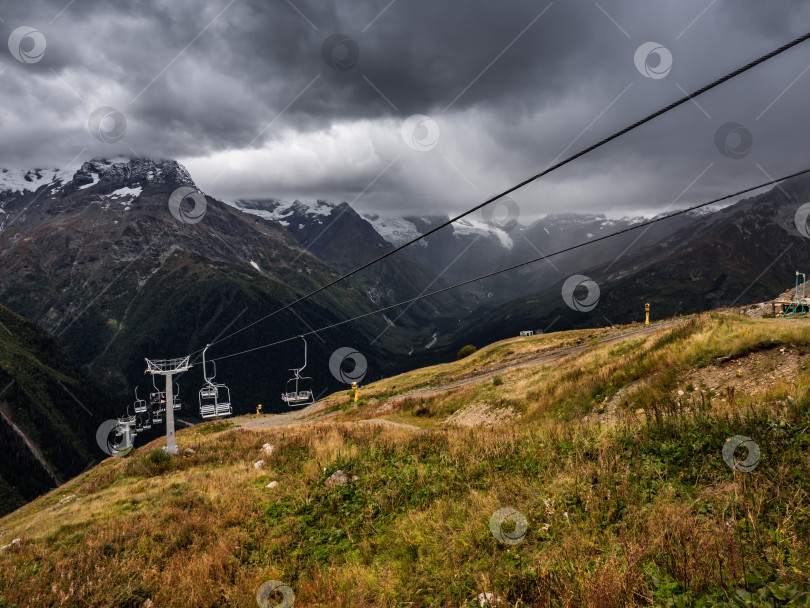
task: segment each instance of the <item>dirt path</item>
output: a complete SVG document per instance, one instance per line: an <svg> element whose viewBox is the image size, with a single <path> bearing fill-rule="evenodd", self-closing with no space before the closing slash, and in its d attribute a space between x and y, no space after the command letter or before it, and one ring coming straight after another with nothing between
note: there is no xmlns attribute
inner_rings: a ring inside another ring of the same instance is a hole
<svg viewBox="0 0 810 608"><path fill-rule="evenodd" d="M313 418L309 418L334 404L335 400L321 400L309 406L281 414L267 414L242 420L238 419L234 420L236 425L247 429L260 429L287 426L303 422L309 422L326 418L335 415L337 412L326 414Z"/></svg>
<svg viewBox="0 0 810 608"><path fill-rule="evenodd" d="M581 353L589 347L588 342L577 345L559 348L541 353L507 361L495 368L435 387L416 389L391 398L394 402L407 398L428 398L447 391L491 380L495 376L508 370L539 366L560 361L568 357ZM687 321L683 320L676 320L624 331L608 337L598 340L598 344L606 344L650 333L682 324Z"/></svg>
<svg viewBox="0 0 810 608"><path fill-rule="evenodd" d="M405 398L428 397L458 388L487 381L504 371L558 362L567 357L581 353L589 347L588 343L577 344L510 360L497 367L443 385L439 387L413 389L388 400L395 403ZM281 414L271 414L234 421L240 428L259 430L321 421L340 413L334 412L316 415L329 407L343 400L325 399L304 408ZM651 333L686 323L685 318L622 331L608 337L598 340L598 344L605 344ZM413 425L378 418L354 421L356 423L371 423L417 431L426 430Z"/></svg>
<svg viewBox="0 0 810 608"><path fill-rule="evenodd" d="M312 417L315 414L334 402L330 400L317 403L297 411L283 414L272 414L243 421L235 421L238 427L253 430L258 430L318 422L335 416L340 412L334 412ZM425 432L423 428L413 425L380 418L346 421L358 424L364 423L403 429L412 431Z"/></svg>

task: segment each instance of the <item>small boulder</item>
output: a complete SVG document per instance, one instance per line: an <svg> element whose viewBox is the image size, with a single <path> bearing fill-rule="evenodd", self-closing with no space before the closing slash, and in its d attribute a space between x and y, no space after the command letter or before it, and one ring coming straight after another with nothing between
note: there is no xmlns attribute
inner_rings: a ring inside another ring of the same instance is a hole
<svg viewBox="0 0 810 608"><path fill-rule="evenodd" d="M23 546L23 542L21 538L17 538L12 540L11 545L11 550L15 551L19 551L21 550Z"/></svg>
<svg viewBox="0 0 810 608"><path fill-rule="evenodd" d="M503 602L503 598L498 596L493 593L485 592L478 594L477 598L479 606L484 607L494 607Z"/></svg>
<svg viewBox="0 0 810 608"><path fill-rule="evenodd" d="M341 470L337 470L331 475L327 478L324 485L328 488L332 487L336 485L345 485L349 480L348 475Z"/></svg>
<svg viewBox="0 0 810 608"><path fill-rule="evenodd" d="M189 455L193 455L197 452L191 448L187 448L184 450L184 454Z"/></svg>
<svg viewBox="0 0 810 608"><path fill-rule="evenodd" d="M62 506L70 501L75 498L75 495L70 495L60 500L57 506Z"/></svg>
<svg viewBox="0 0 810 608"><path fill-rule="evenodd" d="M258 470L263 468L264 467L265 461L263 460L259 460L253 464L254 468L254 469Z"/></svg>
<svg viewBox="0 0 810 608"><path fill-rule="evenodd" d="M276 480L272 481L268 484L267 484L266 488L274 488L278 486L279 484Z"/></svg>
<svg viewBox="0 0 810 608"><path fill-rule="evenodd" d="M267 457L271 456L274 453L275 447L268 443L264 443L262 451L265 457Z"/></svg>

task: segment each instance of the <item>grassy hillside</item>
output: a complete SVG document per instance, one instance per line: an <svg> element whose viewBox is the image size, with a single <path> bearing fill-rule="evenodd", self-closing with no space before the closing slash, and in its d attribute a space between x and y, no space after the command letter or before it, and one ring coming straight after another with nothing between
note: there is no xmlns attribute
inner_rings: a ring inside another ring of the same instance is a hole
<svg viewBox="0 0 810 608"><path fill-rule="evenodd" d="M62 487L0 520L0 545L22 537L22 545L0 554L0 606L194 607L257 606L256 592L265 580L284 581L295 594L295 606L479 606L488 599L501 606L810 606L810 454L810 321L756 320L716 312L643 330L640 326L570 332L498 342L458 362L422 369L363 387L358 405L345 393L334 395L300 418L257 416L204 424L177 433L182 458L166 458L158 441L101 464ZM762 456L752 472L733 471L721 455L726 440L738 434L755 439ZM491 519L500 509L513 508L525 517L526 531ZM349 482L330 487L324 482L339 469ZM515 536L514 545L496 539L495 533ZM265 442L275 447L269 456L262 451Z"/></svg>
<svg viewBox="0 0 810 608"><path fill-rule="evenodd" d="M0 306L0 444L4 450L0 462L0 513L7 513L99 461L103 454L96 445L95 432L101 422L120 409L97 387L92 384L49 335L4 307Z"/></svg>

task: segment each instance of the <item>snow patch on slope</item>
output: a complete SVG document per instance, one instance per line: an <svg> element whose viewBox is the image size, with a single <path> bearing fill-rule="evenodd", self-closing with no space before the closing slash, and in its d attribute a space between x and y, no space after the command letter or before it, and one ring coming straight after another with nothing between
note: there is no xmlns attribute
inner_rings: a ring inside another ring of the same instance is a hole
<svg viewBox="0 0 810 608"><path fill-rule="evenodd" d="M137 198L142 192L143 188L139 186L134 188L124 187L118 189L110 193L107 197L114 198L126 197Z"/></svg>
<svg viewBox="0 0 810 608"><path fill-rule="evenodd" d="M453 224L454 234L490 236L497 238L503 248L511 249L514 243L511 238L504 230L490 225L484 222L467 218L463 218Z"/></svg>
<svg viewBox="0 0 810 608"><path fill-rule="evenodd" d="M228 204L244 212L258 216L264 219L279 222L286 226L293 216L300 215L318 217L317 221L322 224L322 217L330 215L337 205L321 200L310 202L304 202L297 200L290 202L285 202L275 199L258 200L254 199L239 199Z"/></svg>
<svg viewBox="0 0 810 608"><path fill-rule="evenodd" d="M362 217L370 223L377 233L381 235L383 239L397 247L419 236L420 234L415 225L410 221L400 218L386 218L375 215L366 214Z"/></svg>
<svg viewBox="0 0 810 608"><path fill-rule="evenodd" d="M93 181L87 184L78 187L78 189L86 189L96 184L100 181L100 174L96 172L91 172L92 179Z"/></svg>
<svg viewBox="0 0 810 608"><path fill-rule="evenodd" d="M63 182L69 180L72 175L71 171L64 171L57 169L0 169L0 192L5 191L19 192L30 191L34 191L44 184L55 182Z"/></svg>
<svg viewBox="0 0 810 608"><path fill-rule="evenodd" d="M378 215L367 214L363 216L385 240L395 246L399 246L421 235L414 222L401 218L382 217ZM478 235L496 238L503 248L512 248L514 240L503 230L481 221L464 218L452 224L454 235ZM426 225L431 225L436 218L420 218ZM424 246L428 244L424 241L419 241Z"/></svg>

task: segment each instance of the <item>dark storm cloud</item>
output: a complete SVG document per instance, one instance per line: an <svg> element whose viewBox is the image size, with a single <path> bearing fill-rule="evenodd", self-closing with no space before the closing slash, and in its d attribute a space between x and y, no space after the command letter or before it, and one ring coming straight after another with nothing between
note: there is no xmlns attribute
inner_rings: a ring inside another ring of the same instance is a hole
<svg viewBox="0 0 810 608"><path fill-rule="evenodd" d="M33 0L0 8L2 40L21 24L35 27L47 37L46 55L39 63L22 64L3 49L0 166L63 166L97 155L135 155L183 158L202 187L221 197L272 196L353 200L373 184L356 205L370 210L412 212L469 206L695 88L798 35L810 25L810 9L800 1L765 6L755 1L676 0L655 2L525 1L367 0L342 4L300 0L170 1ZM712 196L797 168L804 158L810 76L801 74L810 61L809 49L804 45L702 98L681 108L515 196L529 215L557 209L651 211ZM417 113L431 116L441 128L439 144L430 152L413 152L398 137L403 119ZM103 104L114 107L127 117L127 135L115 145L101 144L88 133L87 117ZM716 128L732 120L751 130L755 145L744 159L728 159L713 144ZM634 51L651 40L672 51L673 66L664 79L644 78L633 63ZM360 52L354 67L343 71L330 68L323 59L323 42L337 32L352 38Z"/></svg>

